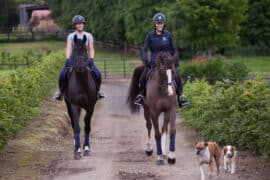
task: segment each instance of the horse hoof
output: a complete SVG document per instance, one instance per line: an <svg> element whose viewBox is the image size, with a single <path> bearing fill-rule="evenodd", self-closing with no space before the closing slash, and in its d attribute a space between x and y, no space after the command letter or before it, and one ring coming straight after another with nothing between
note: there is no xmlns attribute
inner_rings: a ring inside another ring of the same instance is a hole
<svg viewBox="0 0 270 180"><path fill-rule="evenodd" d="M146 154L147 156L151 156L153 154L153 150L146 150Z"/></svg>
<svg viewBox="0 0 270 180"><path fill-rule="evenodd" d="M84 150L83 152L83 156L90 156L90 151L88 150Z"/></svg>
<svg viewBox="0 0 270 180"><path fill-rule="evenodd" d="M165 165L164 160L160 159L156 161L156 164L159 165Z"/></svg>
<svg viewBox="0 0 270 180"><path fill-rule="evenodd" d="M168 158L168 163L171 164L175 164L176 160L175 158L171 159L172 158Z"/></svg>
<svg viewBox="0 0 270 180"><path fill-rule="evenodd" d="M81 152L75 152L74 155L74 159L76 160L80 160L82 157Z"/></svg>

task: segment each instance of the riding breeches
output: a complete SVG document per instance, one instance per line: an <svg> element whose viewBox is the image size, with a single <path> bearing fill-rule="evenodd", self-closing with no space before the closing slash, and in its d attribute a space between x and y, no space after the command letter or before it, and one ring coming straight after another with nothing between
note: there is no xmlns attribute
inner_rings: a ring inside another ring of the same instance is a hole
<svg viewBox="0 0 270 180"><path fill-rule="evenodd" d="M69 58L66 62L60 73L59 78L59 84L60 88L61 86L66 80L66 76L69 69L69 68L73 66L74 64L75 63L73 58ZM91 60L87 59L86 61L87 65L91 68L94 73L95 78L97 83L98 89L99 89L101 83L102 77L100 70L96 67L96 65L89 61Z"/></svg>

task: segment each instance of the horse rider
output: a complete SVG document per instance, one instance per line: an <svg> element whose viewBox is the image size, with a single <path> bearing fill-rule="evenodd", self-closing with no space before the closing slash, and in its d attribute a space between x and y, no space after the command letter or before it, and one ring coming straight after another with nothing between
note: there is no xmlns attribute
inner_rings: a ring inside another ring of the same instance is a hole
<svg viewBox="0 0 270 180"><path fill-rule="evenodd" d="M146 68L144 70L140 78L139 84L140 90L140 94L135 98L135 102L134 103L138 105L143 105L144 101L144 96L146 88L147 79L147 75L150 69L155 67L155 63L156 57L159 52L169 52L172 54L176 55L176 67L180 66L179 65L179 57L178 50L174 42L170 33L166 30L164 28L166 20L166 16L164 14L160 13L156 13L153 17L153 21L155 25L155 29L151 31L147 34L145 38L143 47L142 47L140 55L143 62ZM175 80L176 82L176 91L179 107L182 107L188 104L189 104L188 100L184 100L182 97L182 93L183 89L182 83L179 72L177 70L176 72ZM151 52L150 60L149 62L147 52L149 48Z"/></svg>
<svg viewBox="0 0 270 180"><path fill-rule="evenodd" d="M61 71L59 79L59 86L60 92L53 98L60 101L63 100L65 89L67 85L67 73L69 69L74 63L74 59L72 55L72 49L74 44L73 40L75 35L77 35L78 39L83 39L84 34L85 35L87 39L85 43L86 47L87 47L88 53L89 58L86 59L86 62L89 67L93 70L94 74L94 79L95 79L98 92L97 93L97 99L105 98L104 97L104 95L103 95L99 92L102 78L101 73L94 63L94 54L95 54L93 42L93 38L92 34L84 31L83 30L86 22L84 17L80 15L77 15L73 17L72 21L72 25L75 30L73 33L69 34L67 38L66 55L66 62L62 70Z"/></svg>

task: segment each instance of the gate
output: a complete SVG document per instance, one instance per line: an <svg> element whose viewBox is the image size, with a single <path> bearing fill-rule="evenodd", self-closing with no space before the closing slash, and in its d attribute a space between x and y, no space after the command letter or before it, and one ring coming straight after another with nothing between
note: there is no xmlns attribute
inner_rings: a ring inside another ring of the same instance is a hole
<svg viewBox="0 0 270 180"><path fill-rule="evenodd" d="M103 79L124 79L131 78L133 71L135 67L141 64L141 61L138 59L131 58L121 56L123 57L119 57L101 58L95 58L95 63L102 73Z"/></svg>

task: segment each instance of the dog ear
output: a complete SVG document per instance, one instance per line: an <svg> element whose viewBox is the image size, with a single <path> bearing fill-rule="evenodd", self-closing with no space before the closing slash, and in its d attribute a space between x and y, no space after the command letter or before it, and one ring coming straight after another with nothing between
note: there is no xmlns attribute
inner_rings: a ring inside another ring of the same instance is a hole
<svg viewBox="0 0 270 180"><path fill-rule="evenodd" d="M74 43L77 43L78 38L76 34L73 39Z"/></svg>
<svg viewBox="0 0 270 180"><path fill-rule="evenodd" d="M227 149L226 145L223 149L223 153L226 154L227 153Z"/></svg>
<svg viewBox="0 0 270 180"><path fill-rule="evenodd" d="M83 37L83 42L85 43L87 40L87 38L85 34Z"/></svg>
<svg viewBox="0 0 270 180"><path fill-rule="evenodd" d="M207 148L208 144L206 141L204 144Z"/></svg>
<svg viewBox="0 0 270 180"><path fill-rule="evenodd" d="M234 146L232 146L232 151L236 151L236 147Z"/></svg>

